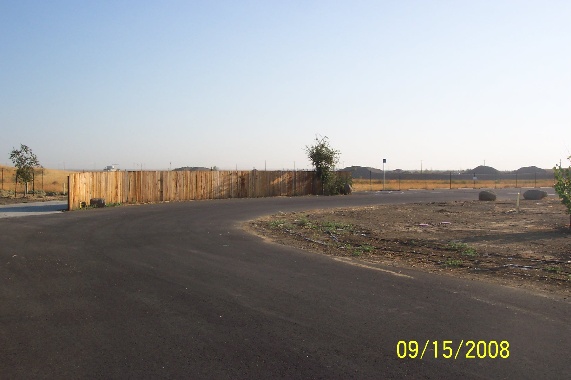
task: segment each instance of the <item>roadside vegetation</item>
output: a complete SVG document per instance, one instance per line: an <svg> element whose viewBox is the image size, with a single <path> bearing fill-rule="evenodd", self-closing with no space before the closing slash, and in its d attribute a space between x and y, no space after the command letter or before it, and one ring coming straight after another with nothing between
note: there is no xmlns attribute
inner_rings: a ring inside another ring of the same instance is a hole
<svg viewBox="0 0 571 380"><path fill-rule="evenodd" d="M306 153L316 172L317 177L321 183L322 187L322 195L333 195L350 193L351 178L345 176L335 170L337 164L341 155L340 151L333 149L330 145L327 137L316 137L313 145L305 146Z"/></svg>
<svg viewBox="0 0 571 380"><path fill-rule="evenodd" d="M33 181L36 167L37 168L41 166L37 157L29 147L23 144L20 144L20 149L13 149L10 154L10 159L16 168L15 178L16 186L18 182L24 183L24 196L28 196L28 186L29 182Z"/></svg>
<svg viewBox="0 0 571 380"><path fill-rule="evenodd" d="M558 195L562 203L566 208L567 214L568 212L570 216L569 223L569 227L571 230L571 166L567 168L562 168L560 163L559 167L554 167L555 184L554 188ZM571 161L571 157L567 158Z"/></svg>

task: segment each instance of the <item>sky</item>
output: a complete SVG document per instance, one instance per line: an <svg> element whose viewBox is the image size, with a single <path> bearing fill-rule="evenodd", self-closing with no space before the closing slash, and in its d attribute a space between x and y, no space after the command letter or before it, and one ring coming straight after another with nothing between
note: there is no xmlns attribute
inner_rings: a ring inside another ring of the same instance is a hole
<svg viewBox="0 0 571 380"><path fill-rule="evenodd" d="M248 1L152 1L142 0L60 1L0 0L0 164L10 165L9 153L22 144L28 145L46 168L98 170L115 163L122 169L161 170L186 166L217 167L224 170L311 169L305 148L326 135L331 147L340 151L339 167L358 165L380 168L385 157L387 170L445 170L468 169L484 164L503 171L528 166L551 168L571 155L571 1L482 0L420 1L403 0L385 1Z"/></svg>

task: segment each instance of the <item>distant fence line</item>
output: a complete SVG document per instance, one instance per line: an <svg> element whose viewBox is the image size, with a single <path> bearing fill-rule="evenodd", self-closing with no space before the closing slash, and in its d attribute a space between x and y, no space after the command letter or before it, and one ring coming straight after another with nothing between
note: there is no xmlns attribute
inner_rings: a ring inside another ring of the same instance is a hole
<svg viewBox="0 0 571 380"><path fill-rule="evenodd" d="M88 204L92 198L104 198L107 203L149 203L171 201L235 198L247 198L281 196L294 196L316 194L321 193L321 185L315 178L315 171L262 171L254 170L252 171L127 171L74 173L69 176L68 195L68 206L69 210L80 208L84 203ZM349 172L344 172L347 177Z"/></svg>
<svg viewBox="0 0 571 380"><path fill-rule="evenodd" d="M33 171L32 179L28 184L28 190L31 195L37 191L59 193L64 194L67 190L67 173L62 174L56 178L52 175L44 175L45 170L41 168L37 168ZM9 192L13 194L20 193L24 194L25 183L19 181L16 185L16 168L6 167L2 167L0 170L0 190Z"/></svg>
<svg viewBox="0 0 571 380"><path fill-rule="evenodd" d="M385 179L385 190L397 190L413 188L447 188L451 189L462 188L479 188L536 187L554 186L554 178L553 173L533 172L535 173L505 173L489 174L469 173L471 174L453 172L445 173L403 173L387 172ZM362 190L368 186L378 188L383 185L383 179L376 174L375 177L353 179L354 183L359 183L358 190Z"/></svg>

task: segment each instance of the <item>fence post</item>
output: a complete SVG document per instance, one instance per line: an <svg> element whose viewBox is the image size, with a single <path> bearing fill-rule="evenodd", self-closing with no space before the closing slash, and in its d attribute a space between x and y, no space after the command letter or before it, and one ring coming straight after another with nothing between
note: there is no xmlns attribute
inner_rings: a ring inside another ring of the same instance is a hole
<svg viewBox="0 0 571 380"><path fill-rule="evenodd" d="M71 201L72 201L71 196L72 198L72 192L70 191L69 190L67 195L68 201L68 206L67 211L72 211L73 209ZM68 189L70 186L70 176L68 176L67 179L68 185Z"/></svg>
<svg viewBox="0 0 571 380"><path fill-rule="evenodd" d="M452 189L452 172L449 173L450 177L449 181L450 185L450 189Z"/></svg>
<svg viewBox="0 0 571 380"><path fill-rule="evenodd" d="M296 172L295 165L294 163L293 180L293 196L296 196Z"/></svg>
<svg viewBox="0 0 571 380"><path fill-rule="evenodd" d="M534 187L537 188L537 176L535 171L534 174Z"/></svg>

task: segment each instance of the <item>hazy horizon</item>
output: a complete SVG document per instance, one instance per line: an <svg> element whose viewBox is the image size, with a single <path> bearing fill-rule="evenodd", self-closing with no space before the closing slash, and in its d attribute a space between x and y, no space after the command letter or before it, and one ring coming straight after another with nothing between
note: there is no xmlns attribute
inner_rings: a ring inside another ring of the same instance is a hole
<svg viewBox="0 0 571 380"><path fill-rule="evenodd" d="M0 126L0 163L11 165L8 153L22 143L31 147L45 167L99 170L114 163L125 169L166 169L187 166L218 167L222 169L311 169L304 150L318 136L327 136L332 147L341 151L341 167L356 165L382 168L382 158L387 158L386 170L462 170L485 164L502 171L533 165L549 169L571 155L571 48L571 1L480 1L476 2L410 1L281 2L267 1L131 1L79 3L72 0L2 2L0 6Z"/></svg>
<svg viewBox="0 0 571 380"><path fill-rule="evenodd" d="M459 169L450 168L446 169L421 168L415 169L405 169L397 168L389 169L386 164L385 167L386 171L402 170L408 172L420 172L421 170L424 172L449 172L470 171L480 166L484 166L495 169L501 172L513 172L523 168L531 167L535 166L539 169L550 171L554 168L542 168L535 165L527 165L511 169L501 170L491 166L485 165L478 165L471 167ZM97 168L57 167L46 167L42 165L45 169L56 170L82 172L97 171L104 171L105 167ZM142 168L143 171L166 171L187 168L199 168L207 170L212 170L212 167L195 166L188 165L184 165L179 167L163 168ZM371 168L382 171L382 166L376 167L357 165L343 166L336 167L336 170L342 170L353 167ZM130 167L124 168L117 165L117 170L122 171L140 171L141 167ZM270 171L277 170L294 170L294 168L283 167L285 168L266 168ZM260 170L266 170L262 167L260 168L237 168L240 171L249 171L253 169ZM217 167L216 170L225 171L234 171L236 168L223 168ZM0 166L14 168L14 166L10 163L0 164ZM302 168L296 167L295 170L312 170L312 168ZM563 164L563 167L568 167L568 165Z"/></svg>

